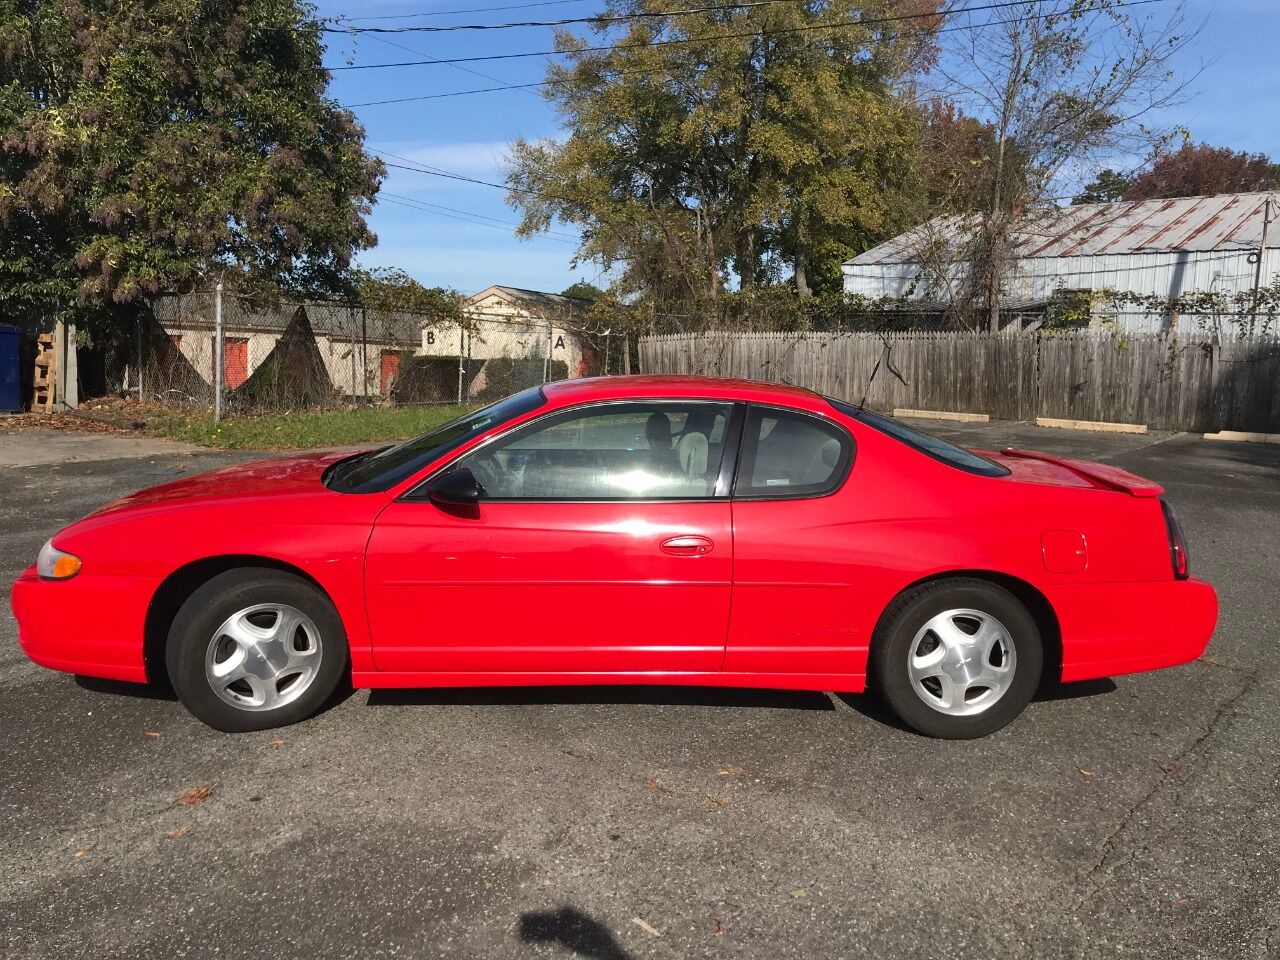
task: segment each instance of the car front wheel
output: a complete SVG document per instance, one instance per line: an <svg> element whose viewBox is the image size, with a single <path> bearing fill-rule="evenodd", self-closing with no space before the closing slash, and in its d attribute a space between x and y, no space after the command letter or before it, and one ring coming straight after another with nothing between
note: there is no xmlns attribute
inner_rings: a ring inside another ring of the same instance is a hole
<svg viewBox="0 0 1280 960"><path fill-rule="evenodd" d="M951 739L977 738L998 730L1019 715L1031 699L1039 683L1043 665L1043 650L1039 630L1033 617L1014 595L993 583L969 578L957 578L924 583L898 597L882 617L872 644L872 683L896 715L910 727L928 736Z"/></svg>
<svg viewBox="0 0 1280 960"><path fill-rule="evenodd" d="M174 617L167 640L166 665L171 681L183 704L198 718L214 728L228 732L262 730L297 722L315 712L334 693L348 661L348 645L340 618L324 592L302 578L277 570L239 569L215 576L193 592Z"/></svg>

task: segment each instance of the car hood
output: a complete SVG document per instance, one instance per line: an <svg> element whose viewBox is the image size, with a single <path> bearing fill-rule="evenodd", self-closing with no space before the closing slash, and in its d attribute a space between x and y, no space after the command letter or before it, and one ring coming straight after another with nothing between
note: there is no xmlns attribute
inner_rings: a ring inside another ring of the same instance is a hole
<svg viewBox="0 0 1280 960"><path fill-rule="evenodd" d="M301 493L323 492L322 475L331 464L353 455L351 451L326 451L279 457L232 466L154 486L123 497L95 511L92 516L129 509L172 504L177 501L241 498L281 497Z"/></svg>

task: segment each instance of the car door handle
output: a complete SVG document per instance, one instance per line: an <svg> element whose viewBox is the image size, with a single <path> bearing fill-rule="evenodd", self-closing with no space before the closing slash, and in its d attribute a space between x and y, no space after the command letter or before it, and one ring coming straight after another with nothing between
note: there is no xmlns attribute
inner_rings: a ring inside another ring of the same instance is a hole
<svg viewBox="0 0 1280 960"><path fill-rule="evenodd" d="M666 539L659 545L662 552L675 556L701 556L711 552L714 545L712 540L706 537L694 535L683 535Z"/></svg>

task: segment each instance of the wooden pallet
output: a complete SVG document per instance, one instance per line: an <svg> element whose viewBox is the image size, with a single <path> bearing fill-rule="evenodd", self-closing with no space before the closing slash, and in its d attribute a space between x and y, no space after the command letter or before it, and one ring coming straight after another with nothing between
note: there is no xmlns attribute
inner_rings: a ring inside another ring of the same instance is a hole
<svg viewBox="0 0 1280 960"><path fill-rule="evenodd" d="M37 352L34 366L32 412L49 413L54 409L56 370L56 354L53 334L42 334L37 339Z"/></svg>

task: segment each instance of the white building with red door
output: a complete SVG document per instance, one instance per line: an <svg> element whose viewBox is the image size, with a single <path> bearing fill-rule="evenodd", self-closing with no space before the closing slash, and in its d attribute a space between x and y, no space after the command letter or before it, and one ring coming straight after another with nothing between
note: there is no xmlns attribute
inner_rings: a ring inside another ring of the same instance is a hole
<svg viewBox="0 0 1280 960"><path fill-rule="evenodd" d="M422 317L417 314L373 310L319 301L303 303L315 341L338 396L383 398L393 379L400 355L418 352L422 341ZM300 304L292 303L255 307L236 297L223 295L224 377L228 390L233 390L249 377L274 349ZM154 306L155 318L176 348L206 382L213 383L215 303L211 292L160 298Z"/></svg>

